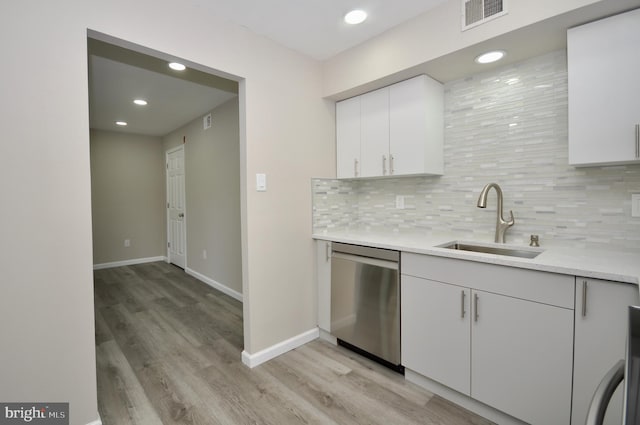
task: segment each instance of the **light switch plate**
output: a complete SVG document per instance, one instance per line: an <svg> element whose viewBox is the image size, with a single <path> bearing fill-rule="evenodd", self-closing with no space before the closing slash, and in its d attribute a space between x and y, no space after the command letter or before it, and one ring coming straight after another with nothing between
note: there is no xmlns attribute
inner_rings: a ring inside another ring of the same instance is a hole
<svg viewBox="0 0 640 425"><path fill-rule="evenodd" d="M258 191L262 192L266 191L266 174L262 173L258 173L257 175L256 173L256 191Z"/></svg>
<svg viewBox="0 0 640 425"><path fill-rule="evenodd" d="M632 194L632 200L631 198L632 206L632 217L640 217L640 194Z"/></svg>

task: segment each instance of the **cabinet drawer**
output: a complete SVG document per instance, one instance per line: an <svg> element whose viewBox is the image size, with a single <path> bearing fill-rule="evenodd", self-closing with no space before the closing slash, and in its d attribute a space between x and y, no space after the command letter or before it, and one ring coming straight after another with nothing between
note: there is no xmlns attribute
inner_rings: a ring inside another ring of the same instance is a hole
<svg viewBox="0 0 640 425"><path fill-rule="evenodd" d="M570 309L574 309L574 303L575 285L573 276L477 262L472 261L402 252L401 273L407 275L448 283L547 304Z"/></svg>

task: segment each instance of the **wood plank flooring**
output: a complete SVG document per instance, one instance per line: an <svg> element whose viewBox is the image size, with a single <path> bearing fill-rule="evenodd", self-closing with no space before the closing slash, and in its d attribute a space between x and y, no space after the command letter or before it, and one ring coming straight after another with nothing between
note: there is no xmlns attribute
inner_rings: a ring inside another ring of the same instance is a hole
<svg viewBox="0 0 640 425"><path fill-rule="evenodd" d="M363 424L398 425L407 424L485 425L489 422L408 382L401 376L341 347L317 340L252 369L241 364L241 352L243 348L242 306L239 302L187 275L180 269L162 262L97 270L94 275L97 367L99 411L104 425L161 425L270 424L277 425L300 424Z"/></svg>

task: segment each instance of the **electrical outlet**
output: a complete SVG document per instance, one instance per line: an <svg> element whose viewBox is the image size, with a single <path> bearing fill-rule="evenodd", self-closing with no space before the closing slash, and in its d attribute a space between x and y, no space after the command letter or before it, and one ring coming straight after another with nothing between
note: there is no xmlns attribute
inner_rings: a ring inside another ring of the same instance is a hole
<svg viewBox="0 0 640 425"><path fill-rule="evenodd" d="M124 247L130 247L130 239L125 239L124 242Z"/></svg>
<svg viewBox="0 0 640 425"><path fill-rule="evenodd" d="M203 250L202 253L202 258L206 260L207 258L207 250Z"/></svg>
<svg viewBox="0 0 640 425"><path fill-rule="evenodd" d="M396 198L395 202L396 206L396 209L404 209L405 207L405 202L404 196L400 195L397 195Z"/></svg>
<svg viewBox="0 0 640 425"><path fill-rule="evenodd" d="M632 217L640 217L640 194L632 194L631 202L632 204Z"/></svg>

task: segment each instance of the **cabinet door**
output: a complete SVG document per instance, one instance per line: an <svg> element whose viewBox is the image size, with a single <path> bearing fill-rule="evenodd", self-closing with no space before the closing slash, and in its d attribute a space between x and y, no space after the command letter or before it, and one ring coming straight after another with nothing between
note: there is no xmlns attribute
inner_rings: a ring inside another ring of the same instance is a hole
<svg viewBox="0 0 640 425"><path fill-rule="evenodd" d="M550 425L570 424L572 380L573 340L573 314L572 310L474 290L472 294L473 314L471 330L472 347L471 370L471 396L476 399L531 424Z"/></svg>
<svg viewBox="0 0 640 425"><path fill-rule="evenodd" d="M409 276L403 274L401 284L402 364L408 368L441 383L469 396L470 384L470 328L469 289L461 287Z"/></svg>
<svg viewBox="0 0 640 425"><path fill-rule="evenodd" d="M575 165L590 165L632 162L640 161L640 150L636 127L640 122L640 79L638 73L640 61L640 9L568 30L569 138L569 163Z"/></svg>
<svg viewBox="0 0 640 425"><path fill-rule="evenodd" d="M572 425L584 425L588 408L596 388L603 377L618 360L625 358L626 337L628 325L628 306L639 304L638 286L634 285L582 278L576 278L576 287L574 378ZM618 425L622 423L622 385L620 385L608 407L604 425Z"/></svg>
<svg viewBox="0 0 640 425"><path fill-rule="evenodd" d="M377 177L389 174L389 87L385 88L361 95L361 161L362 165L361 174L362 177Z"/></svg>
<svg viewBox="0 0 640 425"><path fill-rule="evenodd" d="M442 85L436 81L431 79L425 75L422 75L390 86L389 98L390 136L390 173L394 175L425 174L443 174L443 111L444 105Z"/></svg>
<svg viewBox="0 0 640 425"><path fill-rule="evenodd" d="M317 318L319 328L328 332L330 331L331 285L331 242L318 240L316 242L316 277L318 304L318 309Z"/></svg>
<svg viewBox="0 0 640 425"><path fill-rule="evenodd" d="M361 135L360 120L360 97L356 97L336 103L336 143L337 165L337 178L351 178L358 177L360 169L360 139Z"/></svg>

